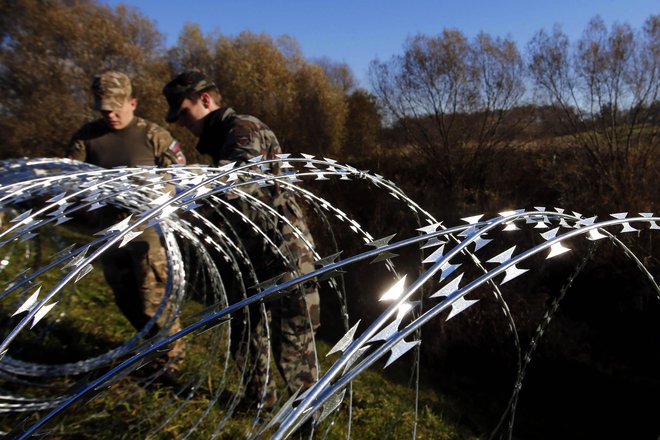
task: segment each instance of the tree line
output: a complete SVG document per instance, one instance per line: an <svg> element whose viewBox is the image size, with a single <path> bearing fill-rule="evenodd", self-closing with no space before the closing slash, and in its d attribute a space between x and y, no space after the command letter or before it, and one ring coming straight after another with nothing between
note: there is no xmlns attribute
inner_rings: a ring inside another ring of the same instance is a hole
<svg viewBox="0 0 660 440"><path fill-rule="evenodd" d="M608 28L598 16L590 21L578 41L572 41L558 28L538 31L525 48L519 48L514 41L481 33L472 40L456 29L443 29L436 35L415 35L405 42L402 53L384 61L373 60L370 69L370 90L360 88L348 66L328 59L307 60L295 39L244 32L237 35L204 34L195 23L186 24L174 46L167 48L154 22L130 6L112 8L92 0L8 0L0 3L0 129L3 135L0 157L37 156L60 156L71 134L83 123L95 117L89 87L93 74L112 69L124 71L133 78L139 103L138 114L163 125L167 105L160 92L165 82L183 69L200 68L215 80L227 105L262 118L275 131L287 153L303 152L337 158L389 176L414 193L432 185L438 194L429 201L449 212L497 207L497 203L574 203L584 209L615 206L651 209L658 201L658 102L660 62L660 15L649 16L640 30L621 23ZM195 140L184 130L170 126L192 162L206 162L194 149Z"/></svg>

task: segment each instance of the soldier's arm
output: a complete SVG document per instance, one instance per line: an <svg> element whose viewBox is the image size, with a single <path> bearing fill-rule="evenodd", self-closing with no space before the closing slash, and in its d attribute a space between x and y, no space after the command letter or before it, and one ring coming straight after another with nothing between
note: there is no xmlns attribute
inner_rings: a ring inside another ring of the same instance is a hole
<svg viewBox="0 0 660 440"><path fill-rule="evenodd" d="M148 131L150 139L154 149L154 155L156 163L159 167L167 167L174 164L185 165L186 163L186 159L181 149L179 142L173 138L171 134L165 129L154 124Z"/></svg>
<svg viewBox="0 0 660 440"><path fill-rule="evenodd" d="M238 165L248 162L251 159L262 154L264 146L258 130L252 129L254 128L247 124L245 125L239 125L235 127L229 132L223 148L226 159L220 161L219 165L223 165L227 163L234 162Z"/></svg>
<svg viewBox="0 0 660 440"><path fill-rule="evenodd" d="M80 137L81 132L79 130L72 138L66 148L64 153L64 157L71 159L82 161L85 161L87 157L87 153L86 146L84 140Z"/></svg>

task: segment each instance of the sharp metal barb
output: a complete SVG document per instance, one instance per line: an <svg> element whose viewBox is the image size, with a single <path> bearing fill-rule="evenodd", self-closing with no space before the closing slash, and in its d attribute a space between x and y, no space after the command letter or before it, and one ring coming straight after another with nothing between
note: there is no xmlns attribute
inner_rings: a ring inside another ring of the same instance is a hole
<svg viewBox="0 0 660 440"><path fill-rule="evenodd" d="M128 226L131 220L133 214L129 214L128 216L119 222L95 234L96 235L104 235L115 232L121 232L125 230Z"/></svg>
<svg viewBox="0 0 660 440"><path fill-rule="evenodd" d="M440 279L440 281L442 281L448 277L450 275L457 269L462 265L462 264L463 263L453 264L446 263L441 266L442 273Z"/></svg>
<svg viewBox="0 0 660 440"><path fill-rule="evenodd" d="M317 278L319 282L320 282L348 273L345 271L337 269L333 269L333 270L325 272Z"/></svg>
<svg viewBox="0 0 660 440"><path fill-rule="evenodd" d="M448 243L445 241L441 240L436 237L433 237L424 243L420 248L422 249L426 249L432 247L438 246Z"/></svg>
<svg viewBox="0 0 660 440"><path fill-rule="evenodd" d="M142 231L129 231L124 236L119 246L120 248L123 247L132 240L138 236L142 234Z"/></svg>
<svg viewBox="0 0 660 440"><path fill-rule="evenodd" d="M344 371L344 372L348 371L353 364L359 359L361 358L363 354L371 348L371 346L370 345L366 345L361 347L347 359L345 364Z"/></svg>
<svg viewBox="0 0 660 440"><path fill-rule="evenodd" d="M577 227L578 226L589 226L593 225L596 221L597 220L597 216L593 216L593 217L582 219L576 222Z"/></svg>
<svg viewBox="0 0 660 440"><path fill-rule="evenodd" d="M468 308L480 300L467 300L461 296L456 301L452 303L450 312L446 320L447 321L466 310Z"/></svg>
<svg viewBox="0 0 660 440"><path fill-rule="evenodd" d="M354 336L357 329L359 325L361 320L358 320L354 326L334 345L326 355L326 357L337 352L343 352L353 341Z"/></svg>
<svg viewBox="0 0 660 440"><path fill-rule="evenodd" d="M555 238L559 230L559 226L555 228L550 230L546 232L540 234L543 239L547 241L551 239Z"/></svg>
<svg viewBox="0 0 660 440"><path fill-rule="evenodd" d="M90 272L92 271L93 267L91 264L88 264L80 271L75 280L75 284L76 283L86 275Z"/></svg>
<svg viewBox="0 0 660 440"><path fill-rule="evenodd" d="M374 258L374 259L370 261L371 264L383 261L386 261L399 256L399 255L388 251L384 251L380 253Z"/></svg>
<svg viewBox="0 0 660 440"><path fill-rule="evenodd" d="M248 289L261 291L277 285L279 281L283 278L285 274L283 273L257 284L250 287L251 288Z"/></svg>
<svg viewBox="0 0 660 440"><path fill-rule="evenodd" d="M444 253L444 249L445 245L443 244L430 255L421 262L424 263L435 263L441 259L443 257Z"/></svg>
<svg viewBox="0 0 660 440"><path fill-rule="evenodd" d="M29 221L30 216L32 212L32 209L28 209L28 210L19 215L11 220L9 220L13 223L17 223L27 221Z"/></svg>
<svg viewBox="0 0 660 440"><path fill-rule="evenodd" d="M343 251L340 251L336 253L325 257L314 262L315 265L324 267L333 264L337 261L337 258L341 255Z"/></svg>
<svg viewBox="0 0 660 440"><path fill-rule="evenodd" d="M10 316L14 316L24 312L28 311L37 303L39 294L41 289L40 285L33 294Z"/></svg>
<svg viewBox="0 0 660 440"><path fill-rule="evenodd" d="M549 259L562 254L566 252L570 251L570 249L565 247L560 243L562 242L557 242L551 246L551 250L549 254L545 259Z"/></svg>
<svg viewBox="0 0 660 440"><path fill-rule="evenodd" d="M383 247L388 245L392 238L396 236L396 234L393 234L388 236L366 243L367 246L371 246L377 248Z"/></svg>
<svg viewBox="0 0 660 440"><path fill-rule="evenodd" d="M437 231L437 230L440 226L441 228L442 222L438 222L421 228L415 229L418 231L422 233L423 234L429 234Z"/></svg>
<svg viewBox="0 0 660 440"><path fill-rule="evenodd" d="M516 246L515 245L510 248L494 257L486 261L488 263L494 263L499 264L504 263L507 261L511 260L513 253L515 250Z"/></svg>
<svg viewBox="0 0 660 440"><path fill-rule="evenodd" d="M31 325L30 328L31 330L55 305L59 302L54 302L53 304L47 305L42 306L35 314Z"/></svg>
<svg viewBox="0 0 660 440"><path fill-rule="evenodd" d="M475 240L475 247L474 252L476 252L494 240L490 239L486 239L479 237L478 236Z"/></svg>
<svg viewBox="0 0 660 440"><path fill-rule="evenodd" d="M368 343L372 343L378 341L389 340L394 334L398 332L400 325L402 321L402 318L397 318L385 327L379 332L370 339L369 339Z"/></svg>
<svg viewBox="0 0 660 440"><path fill-rule="evenodd" d="M385 368L391 364L413 348L420 344L422 342L419 340L411 342L407 342L404 340L402 340L398 343L392 347L390 357L386 363Z"/></svg>
<svg viewBox="0 0 660 440"><path fill-rule="evenodd" d="M502 285L523 274L529 270L530 269L520 269L518 268L514 265L507 269L506 270L505 279L504 277L503 281L499 284Z"/></svg>
<svg viewBox="0 0 660 440"><path fill-rule="evenodd" d="M460 283L464 274L462 272L450 282L448 283L429 297L432 298L444 297L448 296L459 288Z"/></svg>
<svg viewBox="0 0 660 440"><path fill-rule="evenodd" d="M316 419L316 423L319 423L326 419L329 415L336 411L344 400L346 389L342 389L341 391L337 392L330 396L322 406L322 411L317 420Z"/></svg>
<svg viewBox="0 0 660 440"><path fill-rule="evenodd" d="M476 224L483 216L483 214L479 214L481 215L476 215L471 217L461 218L461 220L462 220L469 224Z"/></svg>
<svg viewBox="0 0 660 440"><path fill-rule="evenodd" d="M622 224L622 230L620 231L621 233L638 232L638 229L633 228L628 222Z"/></svg>

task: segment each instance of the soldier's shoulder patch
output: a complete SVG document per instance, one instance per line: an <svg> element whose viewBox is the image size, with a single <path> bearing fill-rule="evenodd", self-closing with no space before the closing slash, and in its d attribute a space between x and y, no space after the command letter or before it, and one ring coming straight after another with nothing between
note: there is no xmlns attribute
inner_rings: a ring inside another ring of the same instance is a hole
<svg viewBox="0 0 660 440"><path fill-rule="evenodd" d="M249 124L240 123L233 127L232 132L235 142L238 146L242 147L246 147L252 144L253 138L253 131Z"/></svg>
<svg viewBox="0 0 660 440"><path fill-rule="evenodd" d="M180 165L186 165L186 159L181 149L180 144L177 140L173 140L171 144L169 145L168 149L171 153L170 154L174 162Z"/></svg>
<svg viewBox="0 0 660 440"><path fill-rule="evenodd" d="M178 141L173 139L162 152L158 156L157 162L158 166L168 166L176 164L181 165L186 165L187 161Z"/></svg>
<svg viewBox="0 0 660 440"><path fill-rule="evenodd" d="M252 133L247 133L236 134L235 136L236 144L242 147L246 147L250 145L252 142Z"/></svg>

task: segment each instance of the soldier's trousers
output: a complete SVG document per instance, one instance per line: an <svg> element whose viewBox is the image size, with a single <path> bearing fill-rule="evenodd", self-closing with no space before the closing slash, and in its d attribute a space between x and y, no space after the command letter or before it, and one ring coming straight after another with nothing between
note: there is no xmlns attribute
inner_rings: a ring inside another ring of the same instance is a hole
<svg viewBox="0 0 660 440"><path fill-rule="evenodd" d="M314 334L320 323L320 300L316 281L311 281L301 285L281 298L266 302L267 313L264 318L259 305L250 307L250 335L246 347L237 342L245 329L241 327L240 319L232 320L232 338L233 352L239 367L247 367L247 394L260 399L268 392L275 392L274 373L269 367L270 352L291 393L309 388L317 379L318 369L314 340ZM258 277L262 281L284 273L288 279L314 271L313 239L305 221L304 214L294 197L287 193L280 193L274 197L268 190L251 188L249 193L276 209L282 218L264 217L255 209L249 207L244 200L230 199L237 209L269 235L274 229L273 239L278 245L280 253L276 254L264 244L263 238L254 234L241 218L227 215L237 234L241 238Z"/></svg>
<svg viewBox="0 0 660 440"><path fill-rule="evenodd" d="M166 292L167 270L167 259L165 250L156 231L152 228L146 230L137 238L120 248L113 247L102 255L101 260L106 280L114 293L116 304L124 315L137 330L141 330L157 312ZM166 304L147 335L149 337L156 335L171 319L172 305ZM183 354L185 345L182 340L177 340L167 354L167 358L180 360ZM177 318L169 324L168 335L175 333L181 329L179 319ZM174 363L172 367L177 368L178 363Z"/></svg>
<svg viewBox="0 0 660 440"><path fill-rule="evenodd" d="M269 367L270 349L276 365L290 392L303 391L310 387L318 378L318 369L314 338L315 333L320 324L320 299L316 281L308 281L280 298L266 303L267 314L265 318L257 305L250 309L251 332L249 342L250 371L253 373L248 378L248 394L260 399L267 393L275 391L274 371ZM314 256L310 248L314 243L299 206L292 199L286 199L276 205L279 212L289 221L290 225L282 221L278 227L282 240L279 246L280 250L287 258L287 262L279 265L279 270L272 268L257 271L265 280L286 271L285 280L314 271ZM240 349L236 359L240 362L244 359ZM265 256L257 257L253 256L253 261L263 261Z"/></svg>
<svg viewBox="0 0 660 440"><path fill-rule="evenodd" d="M275 390L274 372L269 366L269 349L271 349L277 367L291 393L309 388L317 379L318 370L314 340L314 333L319 324L319 295L317 289L314 287L303 293L299 290L267 304L267 312L265 320L263 314L252 313L252 319L257 321L253 327L249 343L252 359L255 363L253 373L248 380L248 393L260 399L264 394ZM270 345L268 338L270 332Z"/></svg>

